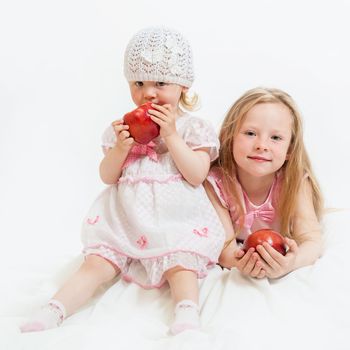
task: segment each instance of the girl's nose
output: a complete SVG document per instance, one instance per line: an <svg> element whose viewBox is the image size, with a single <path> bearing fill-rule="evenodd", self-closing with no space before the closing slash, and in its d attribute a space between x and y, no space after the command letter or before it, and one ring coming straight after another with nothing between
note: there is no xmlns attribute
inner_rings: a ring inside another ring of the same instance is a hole
<svg viewBox="0 0 350 350"><path fill-rule="evenodd" d="M144 96L146 100L150 100L155 98L156 96L156 89L154 87L150 86L149 87L145 87L144 92Z"/></svg>
<svg viewBox="0 0 350 350"><path fill-rule="evenodd" d="M256 150L263 151L267 151L268 149L268 147L266 141L261 139L257 139L256 142L255 146Z"/></svg>

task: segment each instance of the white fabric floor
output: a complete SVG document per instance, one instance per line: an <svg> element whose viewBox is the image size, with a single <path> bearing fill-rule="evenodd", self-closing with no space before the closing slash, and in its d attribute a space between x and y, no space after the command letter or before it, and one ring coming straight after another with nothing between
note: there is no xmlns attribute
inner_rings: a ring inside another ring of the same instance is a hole
<svg viewBox="0 0 350 350"><path fill-rule="evenodd" d="M63 256L61 260L43 265L38 261L29 263L24 268L22 262L12 272L13 280L6 280L0 291L1 308L0 333L0 350L13 350L104 349L168 349L254 350L275 349L320 349L350 350L350 312L350 266L348 250L350 245L350 211L344 210L327 214L324 221L326 248L324 255L315 265L297 270L278 280L257 280L243 277L236 271L223 271L218 267L212 270L207 278L201 282L201 309L202 331L186 331L176 336L168 335L168 326L172 319L172 304L168 287L157 290L144 290L136 285L118 280L108 288L101 290L91 302L67 320L59 328L43 332L20 334L18 326L32 310L47 300L70 273L77 268L82 260L81 256Z"/></svg>

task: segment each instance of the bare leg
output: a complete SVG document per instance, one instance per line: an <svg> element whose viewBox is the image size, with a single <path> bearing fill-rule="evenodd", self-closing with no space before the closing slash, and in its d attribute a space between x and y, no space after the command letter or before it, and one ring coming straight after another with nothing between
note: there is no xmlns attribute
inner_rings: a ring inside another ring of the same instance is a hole
<svg viewBox="0 0 350 350"><path fill-rule="evenodd" d="M85 304L92 296L98 287L114 278L119 273L108 261L98 256L93 255L89 255L80 267L55 295L48 305L38 312L27 322L20 327L23 332L37 331L55 327L60 324L63 318L72 314L81 306Z"/></svg>
<svg viewBox="0 0 350 350"><path fill-rule="evenodd" d="M86 303L93 295L99 286L113 279L118 273L111 263L101 257L94 255L89 255L80 267L53 297L53 299L60 301L65 306L67 315L68 316L74 313L78 308Z"/></svg>
<svg viewBox="0 0 350 350"><path fill-rule="evenodd" d="M165 276L169 284L174 302L177 303L185 299L191 300L198 305L199 292L198 283L196 274L192 271L183 269L183 268L178 266L167 271L166 270Z"/></svg>
<svg viewBox="0 0 350 350"><path fill-rule="evenodd" d="M196 273L192 271L186 270L178 266L169 270L165 274L170 287L173 299L176 304L175 309L175 320L169 330L174 334L179 333L187 329L197 329L200 327L199 318L199 306L198 308L199 290Z"/></svg>

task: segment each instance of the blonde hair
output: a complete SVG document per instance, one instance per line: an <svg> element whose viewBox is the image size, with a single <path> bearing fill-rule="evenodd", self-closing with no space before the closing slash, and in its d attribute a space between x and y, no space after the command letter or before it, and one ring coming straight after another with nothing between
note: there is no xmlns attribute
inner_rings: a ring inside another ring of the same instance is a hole
<svg viewBox="0 0 350 350"><path fill-rule="evenodd" d="M221 147L219 157L213 165L218 167L223 172L224 184L225 189L229 197L237 204L241 216L243 213L243 207L237 192L236 187L237 166L233 156L233 146L234 140L239 131L248 111L254 106L261 103L280 103L286 106L290 111L293 119L292 126L292 135L289 147L289 157L282 166L282 182L281 191L276 209L281 219L281 234L291 237L293 230L293 218L296 208L298 191L305 174L307 174L311 186L313 203L317 217L320 219L323 211L323 201L320 188L312 169L311 165L303 140L303 132L301 115L295 103L289 94L279 89L265 88L258 87L248 91L235 102L228 112L223 122L219 136ZM242 229L242 222L239 228Z"/></svg>
<svg viewBox="0 0 350 350"><path fill-rule="evenodd" d="M185 109L189 111L193 111L197 110L200 106L199 105L199 97L196 93L190 94L187 92L181 92L181 94L179 102L181 106Z"/></svg>

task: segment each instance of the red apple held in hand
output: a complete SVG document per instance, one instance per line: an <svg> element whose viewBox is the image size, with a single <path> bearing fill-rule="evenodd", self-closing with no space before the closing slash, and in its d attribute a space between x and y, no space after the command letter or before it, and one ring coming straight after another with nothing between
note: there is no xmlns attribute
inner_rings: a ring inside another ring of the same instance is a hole
<svg viewBox="0 0 350 350"><path fill-rule="evenodd" d="M267 242L269 244L282 255L286 255L287 249L282 235L277 232L270 229L261 229L256 231L248 236L243 245L243 249L245 252L252 247L256 249L256 245L262 245L263 242Z"/></svg>
<svg viewBox="0 0 350 350"><path fill-rule="evenodd" d="M153 121L150 117L150 115L148 112L149 109L155 109L151 106L151 102L147 102L134 110L124 115L124 123L129 125L129 130L130 134L134 139L137 142L141 144L147 144L152 140L159 135L160 126Z"/></svg>

